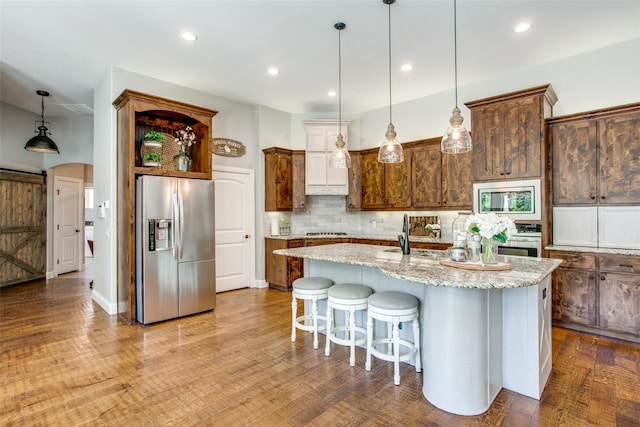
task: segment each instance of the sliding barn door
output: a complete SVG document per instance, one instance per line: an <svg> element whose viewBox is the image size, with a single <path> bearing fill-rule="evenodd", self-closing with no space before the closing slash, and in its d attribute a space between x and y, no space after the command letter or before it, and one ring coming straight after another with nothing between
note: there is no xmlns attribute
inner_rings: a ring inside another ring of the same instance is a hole
<svg viewBox="0 0 640 427"><path fill-rule="evenodd" d="M46 277L46 194L45 177L32 175L0 171L0 287Z"/></svg>

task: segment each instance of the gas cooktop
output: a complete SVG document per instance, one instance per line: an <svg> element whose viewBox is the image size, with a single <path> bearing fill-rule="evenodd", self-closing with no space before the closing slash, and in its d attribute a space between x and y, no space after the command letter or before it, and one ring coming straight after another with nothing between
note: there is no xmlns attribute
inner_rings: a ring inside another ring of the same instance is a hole
<svg viewBox="0 0 640 427"><path fill-rule="evenodd" d="M345 236L348 234L345 232L307 232L306 235L309 236Z"/></svg>

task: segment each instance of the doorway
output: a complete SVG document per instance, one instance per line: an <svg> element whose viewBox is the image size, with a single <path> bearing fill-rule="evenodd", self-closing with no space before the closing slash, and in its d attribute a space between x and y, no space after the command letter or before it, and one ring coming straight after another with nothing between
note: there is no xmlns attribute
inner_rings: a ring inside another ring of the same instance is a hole
<svg viewBox="0 0 640 427"><path fill-rule="evenodd" d="M83 269L83 255L80 250L83 239L83 199L82 180L70 177L54 176L54 183L54 258L55 262L54 266L55 274L58 275Z"/></svg>
<svg viewBox="0 0 640 427"><path fill-rule="evenodd" d="M219 166L214 166L213 173L213 179L215 183L215 231L216 253L216 291L220 292L242 288L251 287L255 277L254 198L254 174L252 170Z"/></svg>

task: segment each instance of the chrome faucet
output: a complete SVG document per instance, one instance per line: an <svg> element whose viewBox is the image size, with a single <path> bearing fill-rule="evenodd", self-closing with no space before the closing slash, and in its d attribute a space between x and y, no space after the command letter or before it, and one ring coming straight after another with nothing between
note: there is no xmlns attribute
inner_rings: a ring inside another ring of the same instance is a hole
<svg viewBox="0 0 640 427"><path fill-rule="evenodd" d="M403 224L403 231L404 235L398 235L398 240L403 254L410 254L409 231L409 224L408 215L404 213Z"/></svg>

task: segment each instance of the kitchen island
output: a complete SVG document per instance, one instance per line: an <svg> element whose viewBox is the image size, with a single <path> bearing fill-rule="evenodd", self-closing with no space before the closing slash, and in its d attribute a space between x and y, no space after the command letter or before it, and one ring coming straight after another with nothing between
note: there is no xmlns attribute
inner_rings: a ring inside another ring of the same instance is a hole
<svg viewBox="0 0 640 427"><path fill-rule="evenodd" d="M320 276L329 278L338 283L363 283L378 291L395 290L409 293L417 297L422 305L420 311L423 378L423 394L430 403L443 410L460 415L475 415L486 412L502 387L534 398L539 399L551 371L551 292L550 274L561 263L557 260L536 258L499 256L499 261L511 264L514 268L503 271L482 271L466 270L440 265L437 259L445 256L446 252L431 250L413 250L410 255L403 255L399 249L368 245L343 243L331 245L277 250L275 254L304 258L305 276ZM361 326L366 325L366 316L362 314L356 321Z"/></svg>

